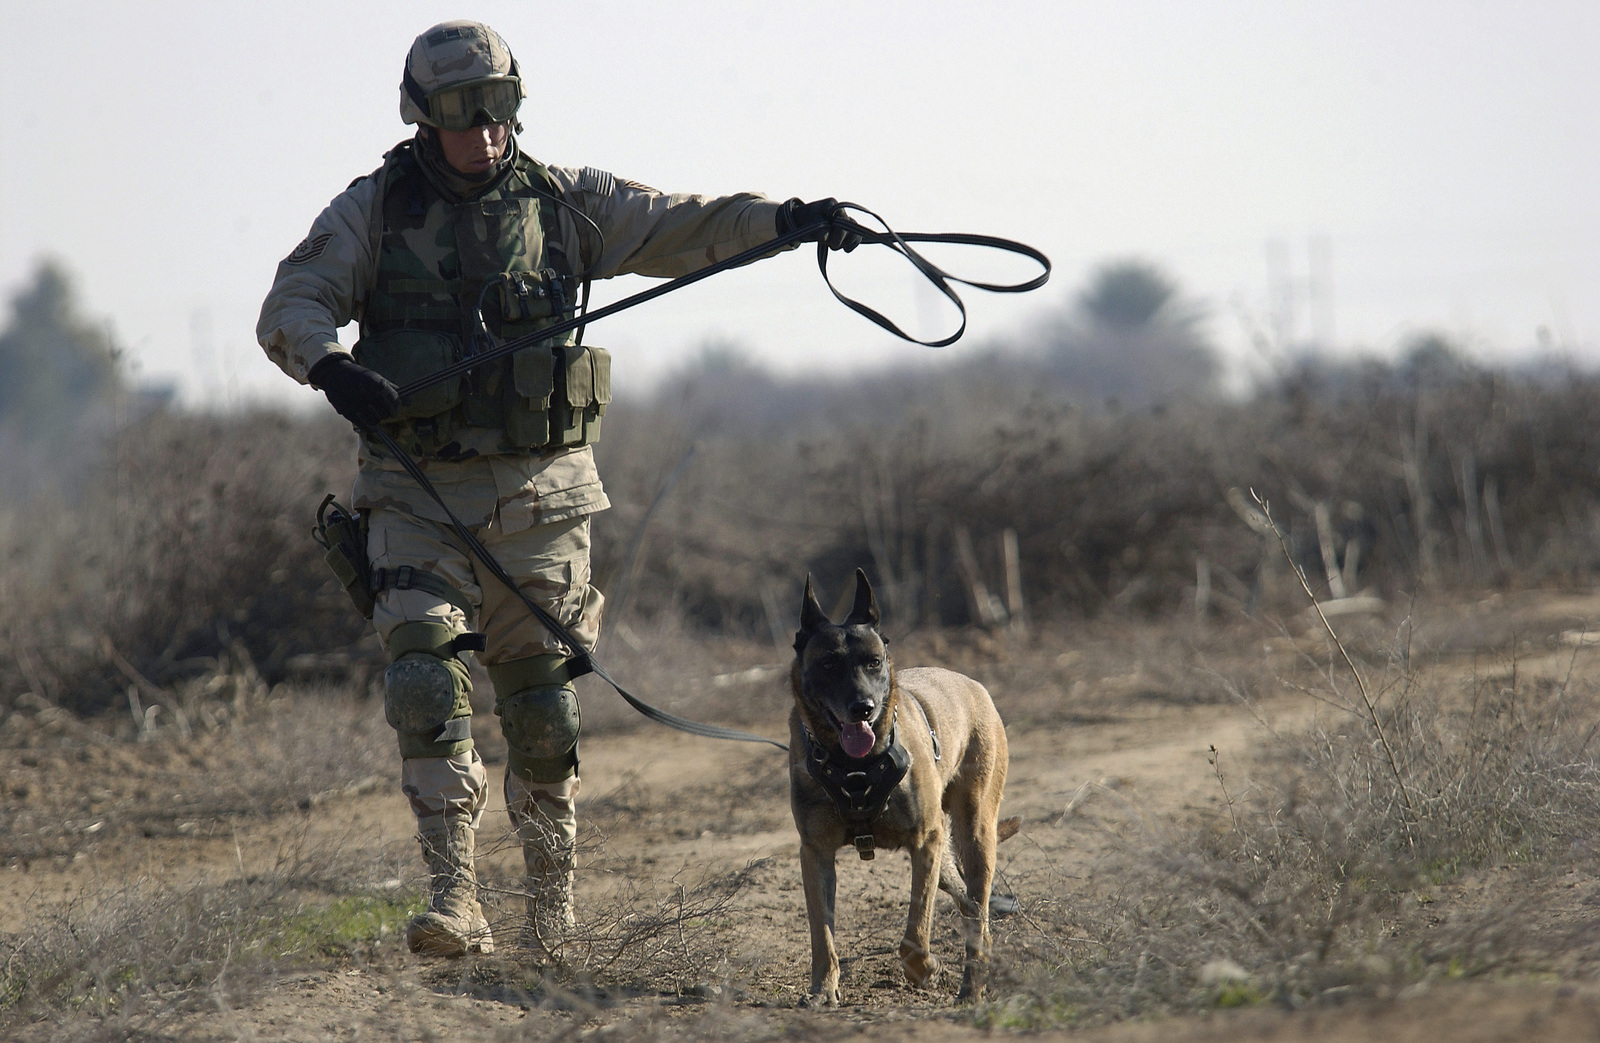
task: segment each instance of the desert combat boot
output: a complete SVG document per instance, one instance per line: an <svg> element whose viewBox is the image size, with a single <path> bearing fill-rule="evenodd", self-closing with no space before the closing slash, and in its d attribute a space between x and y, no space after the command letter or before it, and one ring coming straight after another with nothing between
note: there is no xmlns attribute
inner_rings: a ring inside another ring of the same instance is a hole
<svg viewBox="0 0 1600 1043"><path fill-rule="evenodd" d="M559 784L531 783L516 804L509 808L521 845L524 859L527 919L520 940L521 947L543 963L561 963L563 948L575 924L573 908L573 883L576 855L576 828L575 793L578 781L575 776Z"/></svg>
<svg viewBox="0 0 1600 1043"><path fill-rule="evenodd" d="M475 830L463 821L418 834L430 876L430 906L406 925L405 936L410 951L427 956L454 958L470 953L493 953L492 935L477 898L477 884L474 863Z"/></svg>

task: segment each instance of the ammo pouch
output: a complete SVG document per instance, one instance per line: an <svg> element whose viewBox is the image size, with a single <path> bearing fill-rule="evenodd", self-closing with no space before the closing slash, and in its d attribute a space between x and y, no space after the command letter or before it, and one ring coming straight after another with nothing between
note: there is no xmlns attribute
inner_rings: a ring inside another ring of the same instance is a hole
<svg viewBox="0 0 1600 1043"><path fill-rule="evenodd" d="M460 358L457 339L443 333L402 328L362 337L353 350L355 361L360 365L377 372L399 387L432 375ZM461 403L462 375L457 375L418 392L402 400L395 420L412 420L432 417L450 410Z"/></svg>
<svg viewBox="0 0 1600 1043"><path fill-rule="evenodd" d="M365 515L350 510L337 502L333 494L329 494L322 502L317 511L313 537L324 549L324 559L364 618L371 620L374 609L374 599L369 587L369 568L367 554L367 527Z"/></svg>
<svg viewBox="0 0 1600 1043"><path fill-rule="evenodd" d="M605 349L573 344L535 344L514 352L509 360L487 366L468 377L459 374L404 399L395 418L384 422L385 429L426 451L450 443L457 428L468 425L502 427L509 447L539 450L580 447L598 441L601 420L611 399L611 356ZM383 375L399 387L428 376L462 358L458 337L427 330L398 329L363 337L353 350L356 362ZM547 279L526 278L544 273L512 273L501 296L506 309L554 309L552 298L560 298L569 279L552 276ZM538 331L519 321L505 323L502 336L507 339ZM510 381L494 379L508 367Z"/></svg>
<svg viewBox="0 0 1600 1043"><path fill-rule="evenodd" d="M611 398L610 376L612 356L604 349L580 345L556 345L536 344L515 352L511 358L515 397L522 408L507 409L505 431L512 444L530 448L577 447L598 442L601 419Z"/></svg>

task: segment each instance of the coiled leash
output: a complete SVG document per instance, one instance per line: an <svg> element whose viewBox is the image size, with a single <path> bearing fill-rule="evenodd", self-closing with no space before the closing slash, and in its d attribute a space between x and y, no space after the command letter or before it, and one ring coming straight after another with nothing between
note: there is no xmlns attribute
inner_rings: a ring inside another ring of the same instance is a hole
<svg viewBox="0 0 1600 1043"><path fill-rule="evenodd" d="M905 258L957 307L962 320L958 329L947 337L929 341L915 339L876 310L839 292L827 274L828 243L818 241L818 268L833 295L846 306L902 339L933 348L955 343L965 332L967 321L966 307L952 284L1003 293L1025 292L1045 285L1052 268L1046 255L1029 245L998 237L960 233L898 233L876 214L854 203L839 203L834 216L792 230L761 245L590 312L582 307L569 319L478 352L397 389L402 398L533 345L667 294L726 270L762 259L785 247L840 227L870 244L886 246ZM786 751L789 746L760 735L680 717L641 700L616 681L551 613L532 600L445 502L419 465L385 430L366 428L396 459L445 514L459 539L490 573L523 603L537 620L569 649L568 673L573 678L592 672L611 686L628 704L648 719L683 732L709 738L769 744ZM1041 264L1041 274L1016 284L987 283L957 277L930 262L910 244L937 243L993 248L1027 257ZM884 227L880 231L836 215L846 209L865 215ZM489 334L480 317L479 334Z"/></svg>
<svg viewBox="0 0 1600 1043"><path fill-rule="evenodd" d="M476 353L398 388L401 399L515 352L683 288L727 270L771 256L775 251L815 237L820 232L839 226L861 238L862 244L884 245L901 255L957 307L962 319L956 332L937 340L920 340L906 333L879 312L839 292L827 274L827 243L818 242L818 268L833 295L849 308L906 341L929 347L948 346L965 334L967 316L965 305L951 283L998 293L1024 293L1045 285L1051 272L1051 263L1041 251L1020 242L993 236L962 233L899 233L888 227L878 215L855 203L838 203L837 210L852 210L872 218L885 227L881 232L846 218L822 220L800 227L760 245L592 311L580 311L571 318ZM1034 278L1015 284L977 282L952 275L917 252L911 243L930 243L984 247L1021 255L1039 263L1043 271ZM480 334L488 333L480 322Z"/></svg>

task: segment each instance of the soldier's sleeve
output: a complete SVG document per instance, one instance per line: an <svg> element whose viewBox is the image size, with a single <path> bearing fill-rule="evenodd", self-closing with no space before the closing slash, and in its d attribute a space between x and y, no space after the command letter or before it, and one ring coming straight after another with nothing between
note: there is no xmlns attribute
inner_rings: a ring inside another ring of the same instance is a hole
<svg viewBox="0 0 1600 1043"><path fill-rule="evenodd" d="M548 167L551 175L569 200L592 218L605 236L605 246L594 273L599 279L625 273L674 278L774 239L778 203L758 193L740 193L718 197L664 193L644 185L589 168Z"/></svg>
<svg viewBox="0 0 1600 1043"><path fill-rule="evenodd" d="M358 316L373 275L372 209L376 204L376 175L361 179L333 200L314 222L308 235L279 263L272 288L264 301L257 327L257 339L269 358L295 380L305 384L309 370L330 352L349 353L337 341L337 330Z"/></svg>

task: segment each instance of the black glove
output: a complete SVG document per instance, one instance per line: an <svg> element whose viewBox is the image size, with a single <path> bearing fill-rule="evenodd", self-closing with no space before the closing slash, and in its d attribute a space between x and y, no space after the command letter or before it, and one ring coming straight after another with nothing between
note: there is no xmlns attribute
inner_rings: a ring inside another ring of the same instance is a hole
<svg viewBox="0 0 1600 1043"><path fill-rule="evenodd" d="M836 222L844 216L837 199L830 197L805 204L797 196L780 205L775 221L777 234L781 235L822 220L830 223L817 234L814 241L825 242L829 249L850 252L863 241L861 236Z"/></svg>
<svg viewBox="0 0 1600 1043"><path fill-rule="evenodd" d="M394 384L379 374L356 363L350 356L340 353L331 353L316 363L308 373L309 381L324 392L329 402L338 413L360 428L372 428L398 412L400 403L398 391Z"/></svg>

